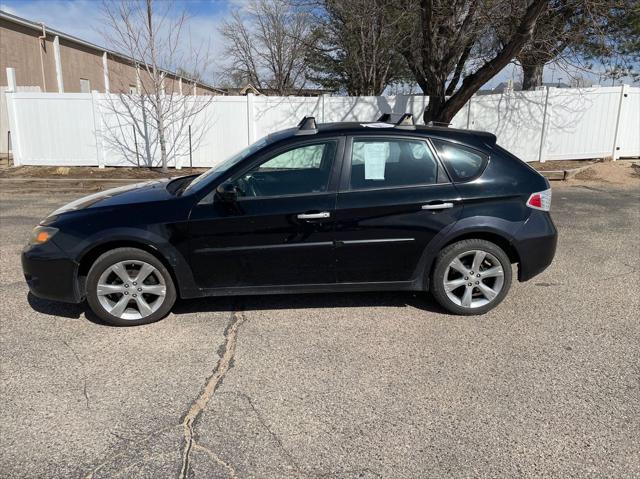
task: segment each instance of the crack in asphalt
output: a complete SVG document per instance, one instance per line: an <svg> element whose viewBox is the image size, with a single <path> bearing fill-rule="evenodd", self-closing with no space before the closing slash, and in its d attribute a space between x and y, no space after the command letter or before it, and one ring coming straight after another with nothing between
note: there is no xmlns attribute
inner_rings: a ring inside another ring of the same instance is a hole
<svg viewBox="0 0 640 479"><path fill-rule="evenodd" d="M63 344L72 352L76 359L78 363L82 366L83 374L83 383L84 381L83 390L83 394L85 398L86 402L86 406L90 411L90 404L89 397L87 391L87 376L84 363L74 349L70 346L66 340L62 340Z"/></svg>
<svg viewBox="0 0 640 479"><path fill-rule="evenodd" d="M235 468L230 464L221 459L215 452L210 449L199 444L194 441L192 443L192 450L198 450L206 454L212 458L216 462L222 466L228 471L231 478L236 479L238 478Z"/></svg>
<svg viewBox="0 0 640 479"><path fill-rule="evenodd" d="M233 391L227 391L229 392L220 393L220 395L225 394L237 396L246 400L250 407L257 417L259 422L263 426L285 455L298 474L303 474L302 468L301 468L292 455L285 447L281 440L266 422L263 416L258 409L257 409L250 396L244 393Z"/></svg>
<svg viewBox="0 0 640 479"><path fill-rule="evenodd" d="M123 438L130 442L135 442L138 446L146 443L155 437L178 426L174 425L159 429L138 439L131 439ZM110 463L119 458L123 457L127 451L127 450L114 455L110 457L105 461L99 464L92 469L83 479L93 479L97 473ZM116 437L121 437L114 433L110 432ZM140 464L140 461L137 461L136 464ZM128 469L131 466L127 466Z"/></svg>
<svg viewBox="0 0 640 479"><path fill-rule="evenodd" d="M182 465L179 475L179 479L186 479L190 465L190 457L191 451L195 446L211 452L218 462L230 471L233 471L232 477L236 477L232 466L223 461L214 453L196 443L194 437L194 424L197 420L212 397L224 377L232 365L236 349L238 329L245 322L246 318L242 311L234 311L232 315L231 320L224 333L225 341L223 345L223 352L218 361L216 366L207 380L199 396L191 405L182 422L183 429L184 443L182 455Z"/></svg>

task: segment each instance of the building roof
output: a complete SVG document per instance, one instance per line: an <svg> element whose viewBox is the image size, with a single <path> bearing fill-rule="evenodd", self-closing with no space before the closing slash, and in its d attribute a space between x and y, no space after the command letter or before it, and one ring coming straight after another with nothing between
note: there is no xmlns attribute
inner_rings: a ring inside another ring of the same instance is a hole
<svg viewBox="0 0 640 479"><path fill-rule="evenodd" d="M92 43L81 39L69 34L53 29L41 22L35 22L4 11L0 9L0 18L8 21L17 24L30 28L41 33L44 24L46 29L46 33L58 37L67 41L73 43L101 52L105 52L111 56L132 64L141 64L142 62L132 57L126 55ZM213 86L201 81L194 80L178 74L172 71L161 69L163 72L176 78L183 78L191 82L195 82L198 86L215 91L221 94L225 94L224 90Z"/></svg>
<svg viewBox="0 0 640 479"><path fill-rule="evenodd" d="M222 89L228 94L241 95L245 95L249 93L256 95L279 96L276 90L271 88L258 88L249 83L241 87L227 87ZM320 96L324 94L329 94L334 92L333 90L316 88L304 88L298 89L292 88L285 92L285 96Z"/></svg>

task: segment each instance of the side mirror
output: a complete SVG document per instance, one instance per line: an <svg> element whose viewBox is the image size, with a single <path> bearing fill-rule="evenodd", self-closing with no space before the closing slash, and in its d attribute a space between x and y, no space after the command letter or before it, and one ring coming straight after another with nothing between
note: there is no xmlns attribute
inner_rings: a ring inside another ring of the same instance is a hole
<svg viewBox="0 0 640 479"><path fill-rule="evenodd" d="M236 186L231 183L221 183L216 189L216 195L221 201L231 203L236 202L238 197L238 190Z"/></svg>

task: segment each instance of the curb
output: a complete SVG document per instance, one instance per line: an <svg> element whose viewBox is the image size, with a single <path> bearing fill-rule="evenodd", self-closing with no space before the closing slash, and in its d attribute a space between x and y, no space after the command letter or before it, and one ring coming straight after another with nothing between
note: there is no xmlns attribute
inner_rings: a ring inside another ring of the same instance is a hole
<svg viewBox="0 0 640 479"><path fill-rule="evenodd" d="M548 179L551 180L565 181L570 179L577 175L577 174L590 168L601 162L603 160L597 160L587 165L575 168L563 170L555 170L537 171L543 176Z"/></svg>
<svg viewBox="0 0 640 479"><path fill-rule="evenodd" d="M139 179L121 179L87 178L28 178L20 177L18 178L0 178L0 191L5 192L22 192L27 193L38 192L44 190L54 192L76 193L81 194L87 192L93 192L145 182L151 180Z"/></svg>
<svg viewBox="0 0 640 479"><path fill-rule="evenodd" d="M152 178L146 179L142 178L138 179L126 178L112 178L114 179L106 178L45 178L11 177L0 177L0 183L24 183L29 182L72 183L90 183L94 182L98 183L102 183L106 182L111 183L138 183L163 179L166 178Z"/></svg>

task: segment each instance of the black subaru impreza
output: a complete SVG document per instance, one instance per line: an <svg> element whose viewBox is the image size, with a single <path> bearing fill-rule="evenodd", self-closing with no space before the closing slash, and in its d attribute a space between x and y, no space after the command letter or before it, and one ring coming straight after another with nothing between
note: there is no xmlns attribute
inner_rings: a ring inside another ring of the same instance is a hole
<svg viewBox="0 0 640 479"><path fill-rule="evenodd" d="M23 271L32 294L43 298L76 303L86 300L96 315L112 325L135 325L153 322L167 315L178 296L182 298L223 295L386 290L430 291L440 306L457 315L483 314L501 303L512 283L512 264L517 264L517 279L525 282L545 269L555 256L557 233L549 213L551 197L550 183L537 172L498 145L493 134L442 127L414 126L405 115L396 123L387 116L380 122L320 124L308 116L297 127L269 135L203 174L125 186L84 197L54 211L37 226L22 254Z"/></svg>

